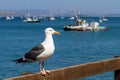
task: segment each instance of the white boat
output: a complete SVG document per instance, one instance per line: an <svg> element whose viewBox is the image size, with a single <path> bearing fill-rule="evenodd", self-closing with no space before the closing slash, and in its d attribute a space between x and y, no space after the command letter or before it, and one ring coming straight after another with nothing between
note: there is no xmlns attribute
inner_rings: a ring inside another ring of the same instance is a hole
<svg viewBox="0 0 120 80"><path fill-rule="evenodd" d="M40 22L40 20L37 16L33 16L33 22Z"/></svg>
<svg viewBox="0 0 120 80"><path fill-rule="evenodd" d="M105 30L109 29L104 26L100 26L98 22L91 22L89 27L87 27L87 30L94 31Z"/></svg>
<svg viewBox="0 0 120 80"><path fill-rule="evenodd" d="M103 18L102 16L99 20L99 22L108 21L108 19L103 16Z"/></svg>
<svg viewBox="0 0 120 80"><path fill-rule="evenodd" d="M68 19L73 20L75 19L75 17L71 17Z"/></svg>
<svg viewBox="0 0 120 80"><path fill-rule="evenodd" d="M29 17L24 20L22 21L27 22L32 22L32 19Z"/></svg>
<svg viewBox="0 0 120 80"><path fill-rule="evenodd" d="M103 22L104 21L100 18L99 17L99 22Z"/></svg>
<svg viewBox="0 0 120 80"><path fill-rule="evenodd" d="M50 17L49 20L53 20L52 21L56 19L54 17Z"/></svg>
<svg viewBox="0 0 120 80"><path fill-rule="evenodd" d="M22 21L30 23L35 23L40 22L40 18L39 20L36 16L32 17L34 18L28 17L24 20Z"/></svg>
<svg viewBox="0 0 120 80"><path fill-rule="evenodd" d="M15 18L12 16L8 16L7 15L6 20L11 20Z"/></svg>
<svg viewBox="0 0 120 80"><path fill-rule="evenodd" d="M104 21L108 21L108 18L107 20L104 16L102 19Z"/></svg>

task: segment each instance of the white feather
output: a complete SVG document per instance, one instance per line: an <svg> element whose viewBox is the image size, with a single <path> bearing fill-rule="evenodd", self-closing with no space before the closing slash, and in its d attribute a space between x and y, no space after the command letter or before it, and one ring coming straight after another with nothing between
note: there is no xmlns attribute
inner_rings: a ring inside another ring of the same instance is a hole
<svg viewBox="0 0 120 80"><path fill-rule="evenodd" d="M43 46L45 50L46 51L43 51L38 57L37 56L38 60L43 61L50 57L54 52L55 48L54 46L54 42L52 36L52 35L55 31L53 29L52 34L50 31L50 34L47 30L46 37L43 43L41 43Z"/></svg>

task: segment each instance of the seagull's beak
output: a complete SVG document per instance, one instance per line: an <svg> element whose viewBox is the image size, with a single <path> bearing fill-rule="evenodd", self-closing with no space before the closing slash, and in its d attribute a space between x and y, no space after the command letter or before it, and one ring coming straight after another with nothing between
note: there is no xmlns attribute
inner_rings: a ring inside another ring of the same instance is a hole
<svg viewBox="0 0 120 80"><path fill-rule="evenodd" d="M54 34L59 35L60 35L60 32L56 32L58 31L54 32Z"/></svg>

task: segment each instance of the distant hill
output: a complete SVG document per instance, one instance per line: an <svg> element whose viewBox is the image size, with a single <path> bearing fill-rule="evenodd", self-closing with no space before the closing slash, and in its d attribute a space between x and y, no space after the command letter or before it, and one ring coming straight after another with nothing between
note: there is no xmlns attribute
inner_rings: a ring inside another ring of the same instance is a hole
<svg viewBox="0 0 120 80"><path fill-rule="evenodd" d="M18 10L0 10L0 16L5 16L9 15L18 16L22 16L29 13L29 14L34 15L47 16L62 16L60 15L67 16L76 16L74 11L68 11L54 10L50 11L52 10L48 10L36 9L28 10L20 9ZM120 12L119 14L117 13L112 13L102 14L87 12L83 12L85 13L80 13L80 16L91 17L98 17L102 16L109 17L120 17Z"/></svg>
<svg viewBox="0 0 120 80"><path fill-rule="evenodd" d="M110 14L105 14L105 16L110 17L120 17L120 14L112 13L108 13Z"/></svg>

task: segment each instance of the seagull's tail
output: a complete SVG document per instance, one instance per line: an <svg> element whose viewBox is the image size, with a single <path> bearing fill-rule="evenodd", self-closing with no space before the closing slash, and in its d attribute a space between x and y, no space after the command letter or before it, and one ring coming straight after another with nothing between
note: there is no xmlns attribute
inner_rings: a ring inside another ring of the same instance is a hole
<svg viewBox="0 0 120 80"><path fill-rule="evenodd" d="M18 58L20 59L13 60L13 62L19 63L23 63L27 61L22 59L24 58Z"/></svg>

